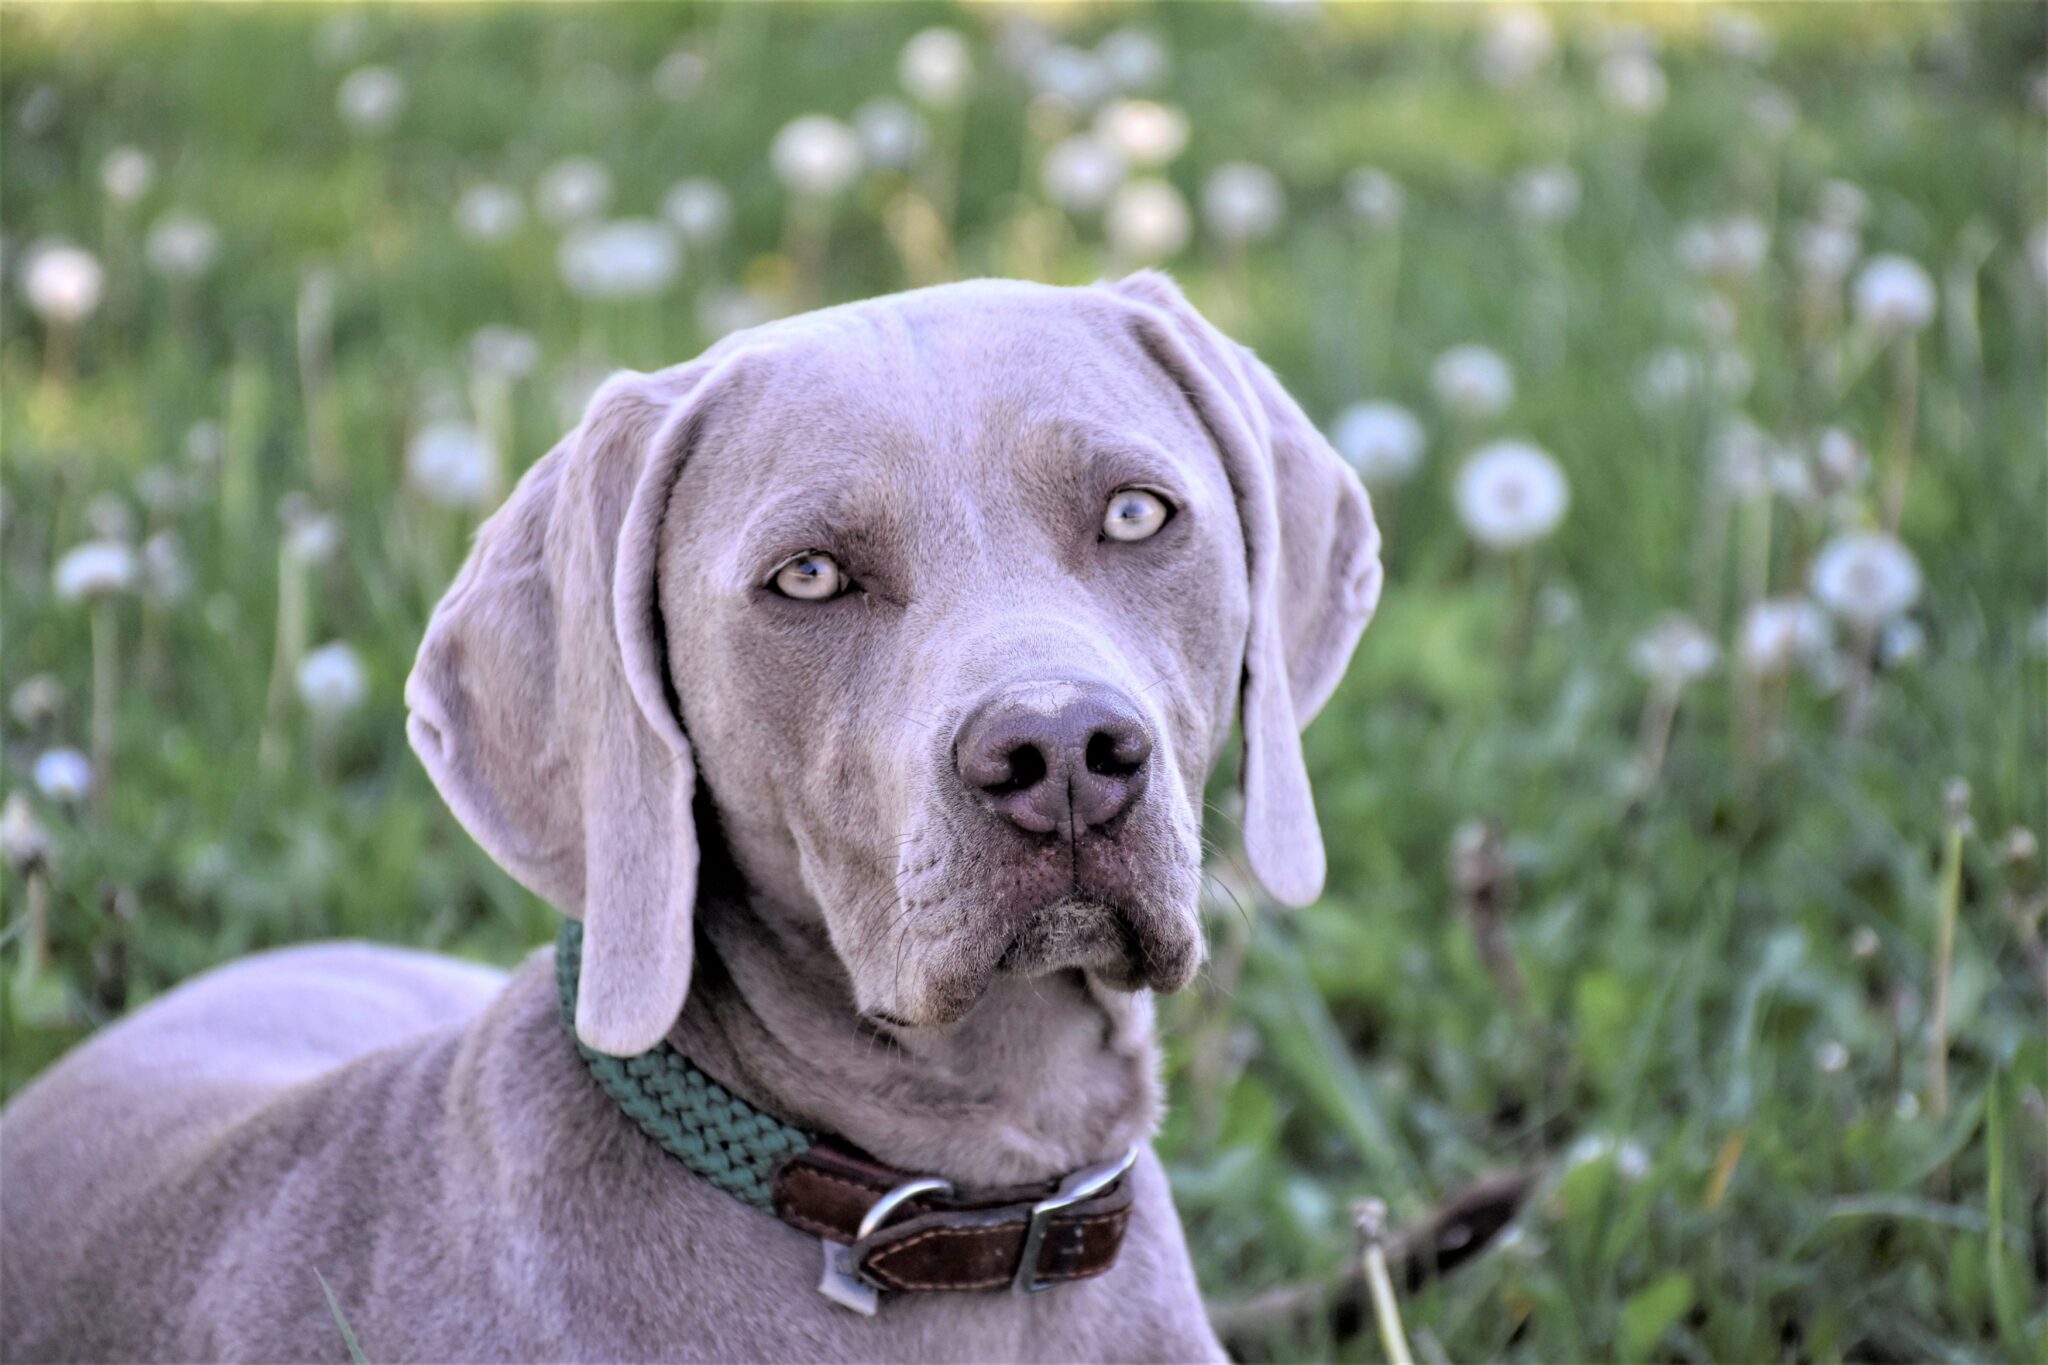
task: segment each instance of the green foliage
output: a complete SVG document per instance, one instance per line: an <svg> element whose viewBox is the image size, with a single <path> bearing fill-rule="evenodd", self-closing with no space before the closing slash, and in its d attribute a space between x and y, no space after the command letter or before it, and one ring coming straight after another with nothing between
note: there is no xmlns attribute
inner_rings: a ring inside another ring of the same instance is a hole
<svg viewBox="0 0 2048 1365"><path fill-rule="evenodd" d="M2045 458L2039 11L2027 5L1777 6L1756 11L1776 52L1739 58L1695 7L1558 10L1559 54L1525 85L1498 89L1474 73L1489 10L1215 5L1061 8L1046 15L1079 48L1130 22L1159 33L1174 61L1156 96L1189 115L1189 149L1161 173L1194 204L1218 163L1261 161L1287 189L1281 231L1238 251L1205 230L1167 262L1205 309L1264 355L1319 422L1368 397L1421 412L1432 440L1416 477L1376 488L1389 587L1349 676L1307 737L1332 871L1323 902L1289 915L1260 904L1224 855L1210 976L1162 1009L1175 1105L1161 1142L1211 1297L1337 1272L1350 1254L1352 1201L1385 1198L1398 1230L1483 1171L1526 1165L1541 1177L1507 1237L1403 1306L1419 1355L1469 1359L2041 1359L2048 1304L2048 1021L2035 972L2042 871L2004 841L2048 822L2048 463ZM372 936L505 964L552 936L554 918L467 841L404 747L401 687L426 614L455 568L476 513L436 506L404 472L410 437L446 415L485 424L518 472L569 426L594 374L684 360L716 336L719 310L862 298L946 271L1084 282L1121 267L1096 215L1049 208L1038 176L1048 137L1086 124L1031 100L980 14L938 5L384 9L11 7L0 17L0 172L3 684L55 679L55 711L21 702L5 722L5 785L49 834L48 858L8 870L0 1088L11 1092L94 1027L227 957L312 936ZM681 176L714 176L733 194L733 227L653 298L579 299L558 272L559 232L534 219L488 246L458 230L458 196L485 180L519 189L572 153L612 170L614 215L651 216ZM1918 655L1883 659L1851 630L1789 677L1753 685L1730 660L1746 602L1802 594L1816 549L1844 527L1882 524L1910 388L1913 456L1898 532L1925 574ZM978 72L959 112L926 111L934 150L913 171L863 176L812 240L768 168L767 145L789 118L891 94L903 40L935 21L969 32ZM110 494L143 536L175 536L190 586L150 583L101 607L120 652L110 755L91 803L34 794L38 755L92 742L93 611L54 593L54 563L110 520ZM1867 192L1862 249L1914 257L1941 285L1941 309L1904 361L1802 286L1798 241L1835 179ZM1448 495L1470 448L1512 433L1555 455L1573 500L1555 536L1505 558L1473 544ZM1787 485L1731 500L1713 450L1738 410L1808 467L1821 428L1838 424L1873 454L1872 478L1824 500ZM1949 996L1947 1110L1930 1103L1927 1048L1945 778L1972 784ZM293 572L304 574L302 647L345 640L364 666L365 703L320 722L275 663ZM27 308L20 277L34 243L54 235L88 245L106 265L106 299L72 338ZM1665 746L1631 643L1667 609L1687 610L1723 648L1720 665L1679 692ZM1505 416L1459 420L1430 399L1432 358L1471 340L1501 351L1520 382ZM1679 263L1687 223L1749 214L1771 241L1755 273L1707 281ZM147 229L171 207L202 215L221 235L215 268L181 284L145 265ZM373 61L398 71L410 96L390 132L352 135L334 106L345 73ZM1602 100L1605 54L1648 41L1670 85L1661 109L1631 115ZM1575 169L1583 202L1552 226L1510 210L1512 177L1546 163ZM339 523L339 553L292 571L275 507L294 493ZM483 325L519 327L539 344L539 369L492 390L469 347ZM1375 229L1346 207L1345 174L1377 165L1407 190L1402 225ZM1686 365L1747 364L1749 383L1647 395L1644 370L1672 347ZM99 167L119 144L153 157L157 183L135 207L109 202ZM657 98L650 75L678 47L704 58L701 85ZM1319 1331L1255 1343L1280 1356L1377 1351ZM48 960L30 961L29 905L47 893ZM924 202L940 245L899 229Z"/></svg>

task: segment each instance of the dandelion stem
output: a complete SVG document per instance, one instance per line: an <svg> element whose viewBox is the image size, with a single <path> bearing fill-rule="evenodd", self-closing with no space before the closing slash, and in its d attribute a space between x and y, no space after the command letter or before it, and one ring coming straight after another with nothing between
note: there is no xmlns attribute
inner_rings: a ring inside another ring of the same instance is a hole
<svg viewBox="0 0 2048 1365"><path fill-rule="evenodd" d="M1391 1365L1413 1365L1413 1358L1402 1322L1397 1298L1388 1265L1385 1244L1386 1204L1376 1199L1360 1201L1354 1210L1359 1240L1361 1266L1368 1289L1384 1354Z"/></svg>
<svg viewBox="0 0 2048 1365"><path fill-rule="evenodd" d="M283 758L284 726L290 700L293 675L305 650L307 626L306 567L291 552L288 539L280 554L278 576L278 613L273 668L267 692L265 718L259 744L259 764L266 773L276 772Z"/></svg>
<svg viewBox="0 0 2048 1365"><path fill-rule="evenodd" d="M1956 929L1959 911L1963 836L1967 825L1967 795L1960 800L1950 799L1947 815L1943 859L1938 886L1935 956L1931 995L1928 1064L1928 1111L1937 1120L1946 1114L1948 1107L1947 1059L1948 1047L1948 1011Z"/></svg>
<svg viewBox="0 0 2048 1365"><path fill-rule="evenodd" d="M1679 701L1679 689L1664 685L1653 685L1646 698L1639 725L1638 743L1639 795L1646 796L1656 787L1667 754Z"/></svg>
<svg viewBox="0 0 2048 1365"><path fill-rule="evenodd" d="M17 989L27 990L46 971L49 955L49 882L41 866L31 866L25 874L25 904L21 930L22 948L17 970Z"/></svg>
<svg viewBox="0 0 2048 1365"><path fill-rule="evenodd" d="M1892 353L1891 458L1884 494L1884 527L1895 535L1900 523L1913 459L1918 405L1918 374L1917 341L1914 333L1908 332L1895 341Z"/></svg>
<svg viewBox="0 0 2048 1365"><path fill-rule="evenodd" d="M92 774L91 800L95 812L103 811L113 772L119 677L117 602L110 593L94 600L90 614L93 667L92 716L91 726Z"/></svg>

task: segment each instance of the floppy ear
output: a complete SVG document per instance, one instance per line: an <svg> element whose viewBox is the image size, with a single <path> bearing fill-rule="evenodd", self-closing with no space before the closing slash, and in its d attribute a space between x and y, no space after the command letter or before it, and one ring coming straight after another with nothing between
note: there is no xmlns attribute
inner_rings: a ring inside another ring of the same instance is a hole
<svg viewBox="0 0 2048 1365"><path fill-rule="evenodd" d="M480 528L470 558L433 614L406 689L410 741L450 807L479 844L522 883L586 927L575 1024L578 1038L597 1051L628 1057L652 1048L675 1022L688 989L698 857L693 816L695 769L666 677L656 562L670 494L717 373L702 361L653 375L617 374L595 394L580 425L526 474L507 503Z"/></svg>
<svg viewBox="0 0 2048 1365"><path fill-rule="evenodd" d="M1170 278L1146 270L1110 286L1111 292L1137 305L1140 339L1189 397L1220 450L1234 492L1248 555L1250 610L1240 705L1245 848L1253 871L1271 895L1284 904L1305 905L1321 894L1326 860L1298 736L1333 691L1378 600L1382 582L1379 536L1364 487L1262 362L1203 320Z"/></svg>

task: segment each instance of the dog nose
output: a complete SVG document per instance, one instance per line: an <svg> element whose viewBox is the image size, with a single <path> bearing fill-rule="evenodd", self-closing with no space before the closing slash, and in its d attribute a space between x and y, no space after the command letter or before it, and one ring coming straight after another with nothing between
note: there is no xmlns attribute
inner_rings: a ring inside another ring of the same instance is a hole
<svg viewBox="0 0 2048 1365"><path fill-rule="evenodd" d="M1145 788L1153 739L1135 704L1118 690L1099 682L1055 680L1011 686L983 701L962 725L955 740L956 765L962 780L995 810L1019 828L1037 834L1058 831L1071 838L1081 830L1100 827L1131 807Z"/></svg>

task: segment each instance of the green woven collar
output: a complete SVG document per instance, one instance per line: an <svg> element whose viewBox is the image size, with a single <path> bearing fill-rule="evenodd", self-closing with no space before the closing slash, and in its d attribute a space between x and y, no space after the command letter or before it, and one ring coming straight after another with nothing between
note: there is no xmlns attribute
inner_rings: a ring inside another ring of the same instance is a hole
<svg viewBox="0 0 2048 1365"><path fill-rule="evenodd" d="M787 1157L806 1151L816 1140L809 1134L751 1106L706 1076L665 1041L633 1058L615 1058L574 1042L595 1080L650 1137L693 1172L746 1203L769 1209L774 1172ZM556 974L562 1017L572 1039L583 930L581 923L565 919L556 944Z"/></svg>

